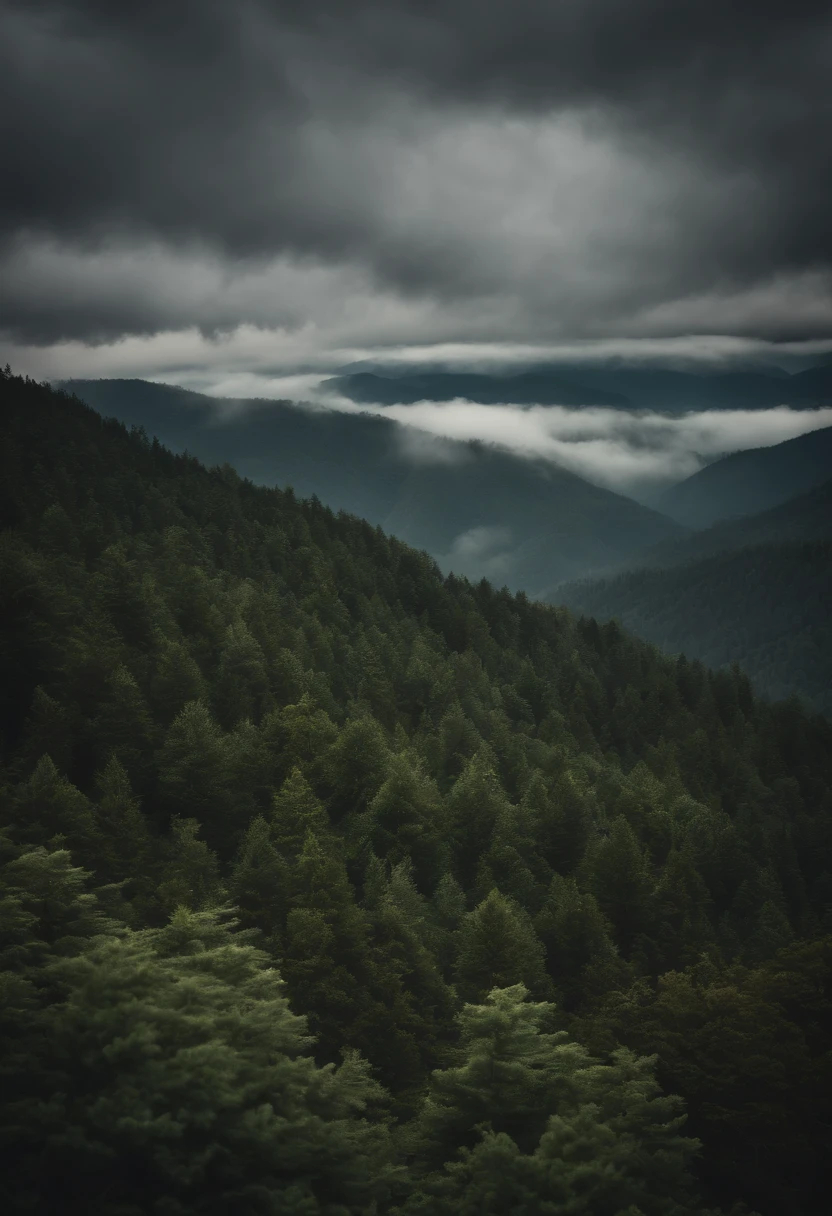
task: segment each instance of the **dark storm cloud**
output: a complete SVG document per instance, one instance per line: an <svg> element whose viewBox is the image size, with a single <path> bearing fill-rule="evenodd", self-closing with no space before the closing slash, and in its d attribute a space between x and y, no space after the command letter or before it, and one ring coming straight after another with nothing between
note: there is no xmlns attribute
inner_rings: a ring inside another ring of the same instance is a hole
<svg viewBox="0 0 832 1216"><path fill-rule="evenodd" d="M197 324L210 331L249 321L263 326L299 323L325 306L334 284L287 297L298 266L329 267L344 293L388 291L439 305L442 322L490 340L530 333L604 331L700 332L711 316L721 331L789 337L827 333L832 231L827 216L832 179L831 9L828 3L732 3L725 0L559 0L270 3L264 0L113 3L102 0L0 0L0 120L5 186L0 195L0 233L6 258L0 325L27 338L102 337ZM152 285L141 264L155 267Z"/></svg>

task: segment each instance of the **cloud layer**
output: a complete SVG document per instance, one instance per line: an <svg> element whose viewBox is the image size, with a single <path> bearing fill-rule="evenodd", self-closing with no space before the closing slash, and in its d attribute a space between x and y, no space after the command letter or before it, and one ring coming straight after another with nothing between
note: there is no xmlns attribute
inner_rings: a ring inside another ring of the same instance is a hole
<svg viewBox="0 0 832 1216"><path fill-rule="evenodd" d="M832 338L832 229L827 218L832 179L831 9L808 0L632 0L501 0L485 6L470 0L327 0L311 5L282 0L187 0L126 5L94 0L0 0L0 115L5 185L0 200L0 328L12 353L63 342L106 343L152 335L263 333L276 345L323 357L334 348L447 343L535 343L713 334L779 341Z"/></svg>
<svg viewBox="0 0 832 1216"><path fill-rule="evenodd" d="M433 449L419 437L423 432L453 440L478 440L495 444L527 456L544 457L598 485L642 499L649 499L657 490L692 475L710 461L735 450L770 446L832 424L832 409L794 410L785 406L766 410L710 410L675 416L643 411L635 412L595 407L572 408L553 406L482 405L463 400L444 403L428 402L378 407L374 411L403 423L402 447L414 459L447 459L443 448ZM350 411L371 409L342 400L332 403ZM492 538L471 537L472 545Z"/></svg>

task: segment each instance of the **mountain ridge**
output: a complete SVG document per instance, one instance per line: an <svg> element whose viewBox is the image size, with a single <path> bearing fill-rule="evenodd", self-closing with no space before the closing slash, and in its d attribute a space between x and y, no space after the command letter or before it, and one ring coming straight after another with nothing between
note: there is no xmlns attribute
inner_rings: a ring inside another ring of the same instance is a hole
<svg viewBox="0 0 832 1216"><path fill-rule="evenodd" d="M666 368L623 367L613 364L545 364L519 373L483 373L440 370L402 370L371 366L324 380L321 387L339 393L356 403L405 404L421 400L442 401L460 397L486 404L502 403L607 407L632 410L644 409L673 414L710 409L762 409L785 405L803 409L832 404L832 365L820 365L791 374L781 369L695 372Z"/></svg>
<svg viewBox="0 0 832 1216"><path fill-rule="evenodd" d="M606 568L623 556L640 554L660 541L683 535L684 529L660 513L546 461L528 459L496 446L441 439L374 414L348 414L280 401L224 402L185 391L138 381L65 381L65 386L97 409L155 434L175 450L187 450L209 463L228 463L257 484L290 484L302 497L318 496L323 503L370 520L434 556L443 567L476 579L487 575L541 597L563 580ZM223 417L223 408L239 411Z"/></svg>
<svg viewBox="0 0 832 1216"><path fill-rule="evenodd" d="M671 545L658 547L643 565L596 580L585 580L559 588L555 598L575 611L600 620L615 619L627 629L673 654L681 653L716 667L739 662L760 693L778 699L798 694L815 709L832 716L832 630L828 606L832 599L832 478L819 487L759 515L715 525Z"/></svg>
<svg viewBox="0 0 832 1216"><path fill-rule="evenodd" d="M733 516L754 515L785 502L825 482L832 473L832 426L827 426L771 446L737 451L709 464L690 477L664 491L655 501L657 508L688 527L706 527Z"/></svg>

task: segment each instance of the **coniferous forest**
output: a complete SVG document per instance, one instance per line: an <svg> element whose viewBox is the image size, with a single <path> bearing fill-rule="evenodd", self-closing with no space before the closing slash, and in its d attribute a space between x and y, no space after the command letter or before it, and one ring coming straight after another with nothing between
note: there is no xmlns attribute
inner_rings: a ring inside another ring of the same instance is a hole
<svg viewBox="0 0 832 1216"><path fill-rule="evenodd" d="M829 614L832 580L832 510L827 509L827 537L733 549L694 562L665 569L637 569L606 580L578 583L559 589L557 594L574 610L601 620L616 619L620 624L672 654L682 652L715 667L738 661L758 692L771 700L796 696L816 710L832 715L832 625ZM824 497L832 506L832 484L824 489Z"/></svg>
<svg viewBox="0 0 832 1216"><path fill-rule="evenodd" d="M8 369L0 382L0 760L0 999L2 1078L0 1199L4 1212L115 1216L372 1216L692 1216L704 1213L817 1216L829 1211L832 1082L832 725L795 704L757 701L744 674L668 657L620 630L488 585L442 576L432 560L358 519L200 463Z"/></svg>

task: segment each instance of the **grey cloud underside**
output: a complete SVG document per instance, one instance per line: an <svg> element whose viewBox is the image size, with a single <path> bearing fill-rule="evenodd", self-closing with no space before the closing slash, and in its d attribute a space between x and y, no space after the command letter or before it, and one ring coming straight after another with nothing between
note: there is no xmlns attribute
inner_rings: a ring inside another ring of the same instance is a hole
<svg viewBox="0 0 832 1216"><path fill-rule="evenodd" d="M126 4L0 0L0 125L6 186L0 195L0 238L5 267L0 326L36 342L67 336L98 339L195 323L210 332L247 321L266 326L302 324L331 298L386 292L442 308L442 326L483 334L701 331L709 317L715 330L774 336L826 335L832 327L830 300L832 152L827 136L832 116L832 11L827 3L741 3L650 0L520 0L484 5L473 0L291 4L256 0ZM323 264L336 279L290 298L298 265L313 276ZM157 291L147 289L138 263L158 258ZM809 303L795 310L795 290Z"/></svg>

